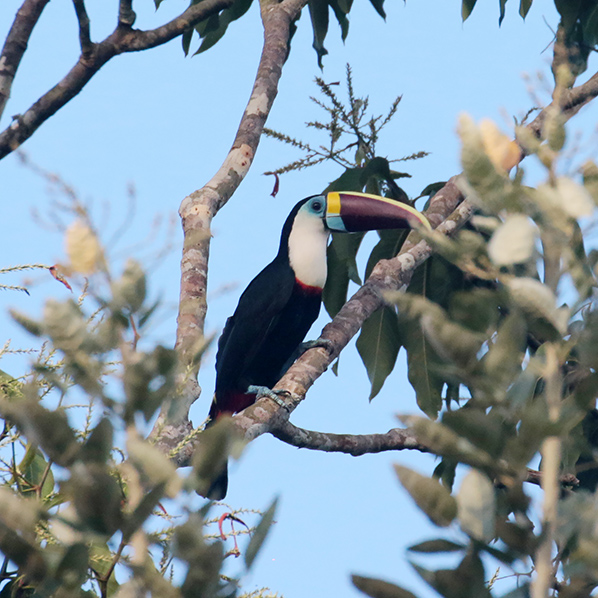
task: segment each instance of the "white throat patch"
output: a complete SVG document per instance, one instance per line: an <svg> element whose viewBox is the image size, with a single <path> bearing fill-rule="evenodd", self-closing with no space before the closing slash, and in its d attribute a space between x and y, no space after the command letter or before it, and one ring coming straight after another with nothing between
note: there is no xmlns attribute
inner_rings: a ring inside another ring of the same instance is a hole
<svg viewBox="0 0 598 598"><path fill-rule="evenodd" d="M294 221L288 242L290 264L295 274L296 279L305 285L323 288L327 278L326 250L329 233L325 228L321 218L299 211Z"/></svg>

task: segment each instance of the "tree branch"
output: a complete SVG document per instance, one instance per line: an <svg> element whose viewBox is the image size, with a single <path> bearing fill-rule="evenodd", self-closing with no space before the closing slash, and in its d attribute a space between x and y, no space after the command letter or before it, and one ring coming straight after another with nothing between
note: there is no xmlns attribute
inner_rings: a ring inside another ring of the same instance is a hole
<svg viewBox="0 0 598 598"><path fill-rule="evenodd" d="M571 89L562 90L561 96L540 112L536 118L528 126L537 137L541 136L543 125L549 110L553 108L560 108L561 112L567 121L574 116L586 105L592 100L598 96L598 72L584 83Z"/></svg>
<svg viewBox="0 0 598 598"><path fill-rule="evenodd" d="M335 452L359 456L389 451L416 450L425 453L435 453L431 448L419 442L414 432L408 428L394 428L385 433L365 434L360 435L325 433L299 428L288 421L284 421L269 432L280 440L294 447L327 452ZM579 479L574 474L563 474L558 477L558 482L562 488L574 488L579 486ZM527 468L523 481L536 485L541 485L543 476L542 472Z"/></svg>
<svg viewBox="0 0 598 598"><path fill-rule="evenodd" d="M13 151L26 140L49 118L78 94L94 75L113 57L123 53L140 51L152 48L170 41L201 21L232 5L233 0L203 0L202 2L191 6L173 20L155 29L146 31L135 30L120 23L112 34L100 43L91 45L91 52L87 55L82 54L78 61L62 80L34 103L27 111L15 118L14 122L0 134L0 160ZM2 81L0 77L0 91Z"/></svg>
<svg viewBox="0 0 598 598"><path fill-rule="evenodd" d="M360 435L325 433L303 429L295 426L290 421L283 421L269 433L286 443L296 447L327 452L337 452L349 454L355 456L394 450L417 450L423 452L430 452L429 448L419 442L413 432L407 428L394 428L385 433L365 434Z"/></svg>
<svg viewBox="0 0 598 598"><path fill-rule="evenodd" d="M34 27L38 21L44 8L50 0L25 0L16 15L0 55L0 119L10 95L13 81L23 55L27 48L28 42Z"/></svg>
<svg viewBox="0 0 598 598"><path fill-rule="evenodd" d="M73 4L75 9L79 27L79 37L82 57L87 58L91 55L93 49L93 45L91 41L90 26L90 21L85 7L84 0L73 0Z"/></svg>
<svg viewBox="0 0 598 598"><path fill-rule="evenodd" d="M384 304L383 293L402 288L408 284L415 269L431 255L433 249L413 230L397 257L379 262L366 282L342 308L332 322L325 326L321 336L332 342L333 350L329 352L322 348L314 348L303 354L287 372L274 388L287 391L289 396L284 399L286 410L270 399L262 399L234 417L235 425L248 441L280 425L303 399L307 391L315 381L327 368L359 330L366 319ZM452 235L471 217L474 209L468 202L463 202L463 197L457 186L457 177L453 177L434 197L426 214L431 223L443 234Z"/></svg>
<svg viewBox="0 0 598 598"><path fill-rule="evenodd" d="M120 25L131 27L135 23L136 15L132 7L132 0L120 0L119 5L119 15L118 20Z"/></svg>
<svg viewBox="0 0 598 598"><path fill-rule="evenodd" d="M181 263L181 281L176 346L184 369L183 380L176 399L176 414L164 408L151 434L163 450L170 454L185 436L192 432L192 427L188 419L188 411L191 405L199 396L201 390L196 380L198 369L195 356L203 343L203 332L207 308L206 295L211 223L214 216L228 201L246 175L253 161L261 136L264 125L276 96L283 66L289 51L290 26L306 4L308 0L285 0L279 3L275 0L260 0L261 14L264 31L264 42L253 88L231 148L219 170L204 186L184 199L179 210L184 232L184 242ZM188 460L194 450L191 444L177 453L175 460L180 466Z"/></svg>
<svg viewBox="0 0 598 598"><path fill-rule="evenodd" d="M274 388L285 392L284 407L268 398L263 398L232 418L237 430L249 441L266 432L286 429L289 415L303 399L308 389L333 361L370 316L384 303L383 293L407 287L415 269L433 253L417 232L411 232L398 257L378 263L367 282L343 307L331 323L324 328L321 337L330 341L333 349L313 348L296 361ZM258 77L235 142L222 167L204 187L184 200L180 212L186 234L183 253L181 298L178 322L177 345L187 363L192 362L193 348L201 337L206 307L205 294L209 248L209 227L214 214L230 197L249 168L267 113L254 120L245 120L258 90ZM186 378L187 387L180 402L183 418L166 423L162 415L152 433L168 453L176 446L176 462L178 466L187 465L195 449L196 436L186 414L191 404L199 395L200 390L195 380L195 369L193 375ZM443 234L452 235L469 220L474 211L473 206L464 201L455 176L435 195L426 214L433 227ZM598 73L584 84L568 91L560 107L567 119L598 94ZM245 123L256 122L260 132L249 138L253 144L243 144ZM529 127L538 135L546 114L545 108ZM268 42L267 25L264 8L268 4L265 0L262 6L265 34L265 47ZM304 442L315 439L317 432L305 432ZM194 438L181 451L180 446L186 435ZM350 435L340 435L349 446L354 441ZM328 436L319 438L328 446L334 445ZM299 11L305 0L293 0ZM279 7L291 7L286 0ZM275 86L281 73L277 69ZM299 13L290 10L289 15Z"/></svg>

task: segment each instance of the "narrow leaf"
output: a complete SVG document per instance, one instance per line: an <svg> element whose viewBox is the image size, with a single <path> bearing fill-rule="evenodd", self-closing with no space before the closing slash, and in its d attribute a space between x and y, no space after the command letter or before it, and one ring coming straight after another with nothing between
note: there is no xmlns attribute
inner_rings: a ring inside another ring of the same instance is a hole
<svg viewBox="0 0 598 598"><path fill-rule="evenodd" d="M371 3L374 8L383 19L386 19L386 14L383 7L384 1L385 0L370 0Z"/></svg>
<svg viewBox="0 0 598 598"><path fill-rule="evenodd" d="M330 316L334 317L347 300L349 280L361 285L356 262L356 255L364 236L363 233L349 235L341 233L332 236L332 240L327 250L327 260L328 274L326 283L323 293L323 303Z"/></svg>
<svg viewBox="0 0 598 598"><path fill-rule="evenodd" d="M485 475L473 468L465 477L457 495L458 519L461 527L470 537L483 542L490 542L494 536L496 509L494 486Z"/></svg>
<svg viewBox="0 0 598 598"><path fill-rule="evenodd" d="M426 541L412 546L407 549L413 552L428 553L435 553L454 552L464 550L468 547L443 539L437 539L435 540Z"/></svg>
<svg viewBox="0 0 598 598"><path fill-rule="evenodd" d="M457 514L457 503L446 488L436 480L420 474L401 465L395 464L394 467L401 483L424 513L429 517L432 522L439 526L446 527L453 521Z"/></svg>
<svg viewBox="0 0 598 598"><path fill-rule="evenodd" d="M355 587L363 593L373 598L417 598L414 594L392 583L383 580L356 575L352 574L351 578L352 582Z"/></svg>
<svg viewBox="0 0 598 598"><path fill-rule="evenodd" d="M324 46L324 41L328 32L329 18L329 3L325 0L310 0L308 3L309 12L312 24L313 32L313 47L317 54L319 67L323 68L322 58L328 53Z"/></svg>
<svg viewBox="0 0 598 598"><path fill-rule="evenodd" d="M254 561L254 560L262 546L265 539L274 520L278 499L277 497L264 514L253 534L245 553L245 561L247 568L250 568Z"/></svg>
<svg viewBox="0 0 598 598"><path fill-rule="evenodd" d="M533 0L520 0L520 4L519 13L522 18L525 19L531 7Z"/></svg>
<svg viewBox="0 0 598 598"><path fill-rule="evenodd" d="M462 3L462 20L465 21L470 15L475 5L477 0L463 0Z"/></svg>
<svg viewBox="0 0 598 598"><path fill-rule="evenodd" d="M508 0L500 0L500 11L499 22L499 26L501 25L504 19L505 15L505 9L507 1Z"/></svg>
<svg viewBox="0 0 598 598"><path fill-rule="evenodd" d="M366 369L371 383L370 401L379 393L386 379L393 369L401 346L401 339L398 327L398 321L396 311L388 306L384 306L371 315L364 323L356 344L358 351Z"/></svg>

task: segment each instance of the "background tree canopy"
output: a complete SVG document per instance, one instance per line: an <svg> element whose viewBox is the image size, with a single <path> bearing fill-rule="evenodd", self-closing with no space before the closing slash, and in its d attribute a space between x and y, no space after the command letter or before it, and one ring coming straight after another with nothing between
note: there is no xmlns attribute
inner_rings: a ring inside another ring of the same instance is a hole
<svg viewBox="0 0 598 598"><path fill-rule="evenodd" d="M591 55L598 38L598 2L489 2L387 4L340 2L203 0L199 2L156 1L156 9L123 0L111 7L26 0L0 6L0 26L6 39L0 61L0 150L5 218L1 287L6 329L0 383L2 497L0 501L1 595L239 595L502 596L590 596L598 584L596 569L595 498L596 343L594 222L598 174L592 102L598 91ZM201 434L213 386L213 339L234 307L240 290L273 255L284 218L297 199L328 189L367 190L424 207L437 232L336 238L330 248L325 308L334 319L322 332L335 346L331 355L317 348L306 353L276 386L291 391L286 410L268 400ZM251 440L232 472L229 505L209 505L200 497L225 455L238 456ZM181 241L175 211L179 204L185 238ZM355 337L357 350L343 348Z"/></svg>

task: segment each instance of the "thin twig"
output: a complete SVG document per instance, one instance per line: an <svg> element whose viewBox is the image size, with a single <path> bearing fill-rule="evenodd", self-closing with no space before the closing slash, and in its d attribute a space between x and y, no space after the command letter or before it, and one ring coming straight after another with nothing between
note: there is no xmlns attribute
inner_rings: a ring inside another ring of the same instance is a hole
<svg viewBox="0 0 598 598"><path fill-rule="evenodd" d="M280 440L295 447L328 452L338 452L356 456L394 450L417 450L421 452L430 452L430 449L419 441L413 431L406 428L394 428L385 433L365 434L358 435L354 434L337 434L312 431L297 427L288 421L283 421L269 432Z"/></svg>
<svg viewBox="0 0 598 598"><path fill-rule="evenodd" d="M110 578L114 570L127 543L123 538L121 541L112 561L106 573L102 576L97 575L97 580L101 590L102 598L107 598L107 586Z"/></svg>
<svg viewBox="0 0 598 598"><path fill-rule="evenodd" d="M79 37L82 57L86 58L90 56L93 49L93 45L91 41L90 32L90 21L85 7L84 0L73 0L73 2L79 26Z"/></svg>

